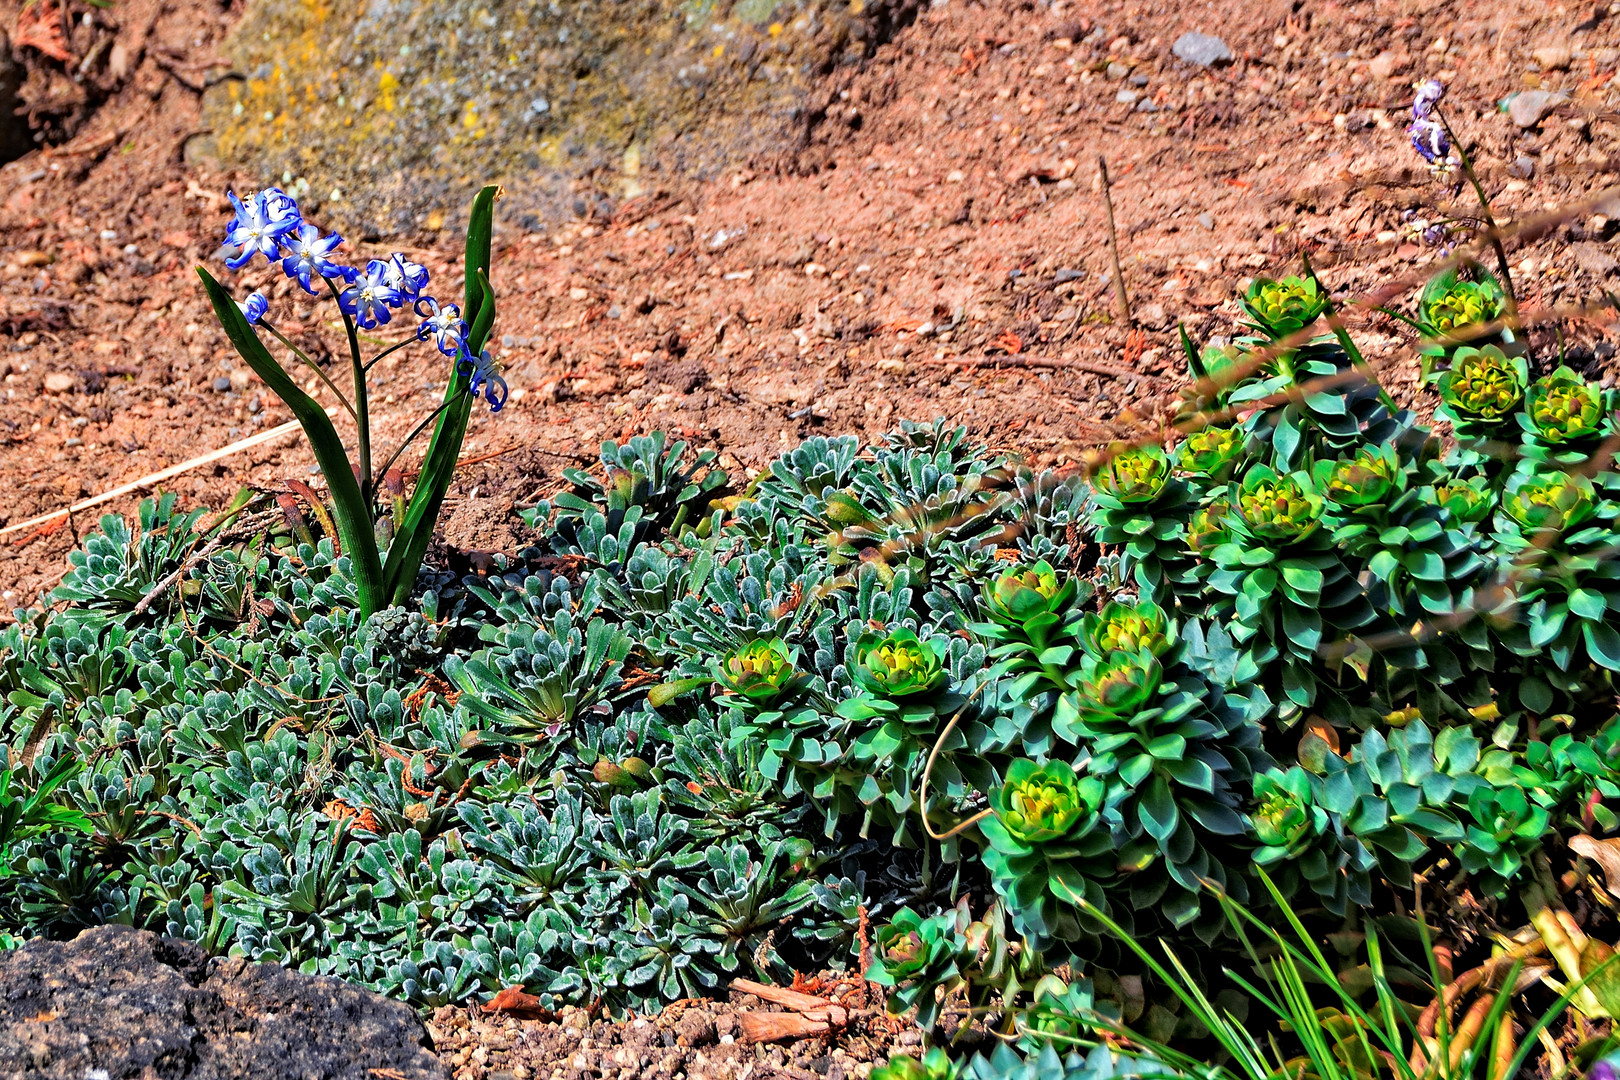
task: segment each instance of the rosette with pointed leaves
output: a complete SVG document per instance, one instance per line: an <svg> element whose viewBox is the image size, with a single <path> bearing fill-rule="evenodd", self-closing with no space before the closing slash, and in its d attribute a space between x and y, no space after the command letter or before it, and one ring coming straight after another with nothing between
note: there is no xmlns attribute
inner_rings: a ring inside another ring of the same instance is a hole
<svg viewBox="0 0 1620 1080"><path fill-rule="evenodd" d="M1317 320L1327 310L1330 301L1314 277L1304 278L1290 276L1279 281L1261 277L1254 278L1241 302L1245 312L1253 322L1253 328L1275 340L1297 333Z"/></svg>
<svg viewBox="0 0 1620 1080"><path fill-rule="evenodd" d="M1552 670L1536 673L1547 676L1568 693L1574 690L1588 661L1613 672L1620 670L1620 562L1612 557L1620 504L1599 495L1590 480L1580 473L1546 472L1516 472L1506 483L1493 537L1501 556L1504 584L1513 602L1511 625L1496 626L1497 637L1519 656L1544 656L1552 662Z"/></svg>
<svg viewBox="0 0 1620 1080"><path fill-rule="evenodd" d="M1111 448L1106 453L1104 463L1093 473L1095 538L1101 543L1122 545L1124 557L1122 568L1145 590L1153 594L1169 575L1174 575L1185 560L1185 523L1193 508L1188 481L1174 476L1168 456L1158 445Z"/></svg>
<svg viewBox="0 0 1620 1080"><path fill-rule="evenodd" d="M602 444L600 458L605 473L601 481L576 467L564 470L565 477L574 485L574 490L556 495L552 501L558 512L558 526L565 531L573 527L570 522L598 508L606 515L609 531L616 531L631 509L640 507L641 534L656 530L675 535L704 517L710 496L727 483L727 473L713 465L719 453L711 449L699 453L689 466L682 461L688 446L682 441L668 447L662 431L646 436L638 436L621 445L609 440Z"/></svg>
<svg viewBox="0 0 1620 1080"><path fill-rule="evenodd" d="M1087 653L1095 657L1106 657L1115 652L1137 653L1143 651L1159 657L1173 645L1167 615L1158 605L1146 600L1133 604L1111 601L1097 613L1089 613L1083 617L1080 629L1081 642Z"/></svg>
<svg viewBox="0 0 1620 1080"><path fill-rule="evenodd" d="M932 636L922 639L905 626L884 634L860 631L859 624L850 626L843 665L832 674L836 694L850 693L833 704L763 713L738 732L762 741L767 750L761 769L775 779L783 769L786 792L804 793L823 814L829 836L843 815L858 815L862 836L874 823L895 829L896 843L914 844L917 817L953 807L993 781L994 774L983 754L991 742L983 717L989 711L976 692L988 666L984 645L955 637ZM927 807L919 804L921 779L929 754L938 742ZM952 715L959 721L944 743L938 738Z"/></svg>
<svg viewBox="0 0 1620 1080"><path fill-rule="evenodd" d="M756 705L765 706L802 688L809 678L797 665L796 651L792 649L780 638L759 639L736 649L715 661L713 669L715 679L721 686Z"/></svg>
<svg viewBox="0 0 1620 1080"><path fill-rule="evenodd" d="M878 698L892 700L928 694L939 688L947 675L941 663L947 650L945 642L936 638L923 643L912 630L903 627L882 635L872 632L863 635L855 643L855 664L851 672L860 687Z"/></svg>
<svg viewBox="0 0 1620 1080"><path fill-rule="evenodd" d="M1020 758L1009 765L1004 783L990 793L992 816L979 823L987 845L981 856L1017 930L1040 945L1057 941L1076 944L1087 935L1079 902L1084 900L1106 911L1109 905L1102 883L1114 877L1114 836L1105 815L1106 783L1095 777L1078 777L1072 767L1059 759L1042 764Z"/></svg>
<svg viewBox="0 0 1620 1080"><path fill-rule="evenodd" d="M133 531L120 515L105 515L98 530L87 535L83 548L69 554L70 569L51 595L55 600L72 602L85 609L126 616L167 576L178 570L203 539L195 527L207 512L203 507L184 512L175 510L176 494L169 492L156 499L143 499L138 509L138 527Z"/></svg>
<svg viewBox="0 0 1620 1080"><path fill-rule="evenodd" d="M1529 381L1527 364L1521 357L1509 357L1497 346L1487 345L1481 348L1461 346L1452 355L1450 368L1439 376L1437 386L1442 403L1436 414L1451 422L1460 440L1473 440L1488 437L1519 407Z"/></svg>
<svg viewBox="0 0 1620 1080"><path fill-rule="evenodd" d="M1497 278L1481 267L1474 265L1469 268L1474 280L1462 279L1456 266L1429 279L1419 299L1416 326L1425 339L1422 350L1424 381L1437 377L1460 346L1513 345L1513 333L1505 328L1487 330L1488 326L1506 313L1506 295Z"/></svg>
<svg viewBox="0 0 1620 1080"><path fill-rule="evenodd" d="M1244 475L1226 519L1227 540L1208 549L1204 578L1218 618L1229 619L1232 636L1251 650L1255 664L1268 673L1267 690L1277 699L1284 721L1314 704L1319 686L1317 651L1338 632L1357 630L1374 620L1373 609L1327 531L1321 528L1324 503L1309 475L1301 472L1281 475L1269 467L1256 464Z"/></svg>
<svg viewBox="0 0 1620 1080"><path fill-rule="evenodd" d="M1220 916L1204 904L1209 880L1239 892L1244 886L1222 854L1247 827L1240 811L1240 785L1269 760L1259 747L1259 729L1241 701L1228 699L1180 660L1183 648L1167 653L1163 663L1149 652L1115 653L1105 660L1084 657L1076 690L1060 698L1053 729L1064 739L1091 752L1090 774L1107 781L1113 844L1123 887L1129 886L1130 908L1152 910L1173 927L1183 928L1197 920L1196 931L1207 937L1219 932Z"/></svg>
<svg viewBox="0 0 1620 1080"><path fill-rule="evenodd" d="M967 935L969 918L965 909L960 907L936 913L925 918L906 906L875 934L872 962L866 973L867 981L890 989L886 1008L894 1016L915 1008L917 1024L926 1030L933 1028L938 1018L944 996L965 986L967 970L977 954Z"/></svg>
<svg viewBox="0 0 1620 1080"><path fill-rule="evenodd" d="M1320 781L1298 765L1283 771L1274 768L1255 776L1253 791L1255 803L1250 811L1254 841L1260 845L1252 856L1256 865L1265 868L1286 896L1297 895L1302 883L1334 914L1346 914L1349 904L1368 905L1371 901L1370 872L1377 863L1365 844L1345 834L1342 815L1331 813L1322 805L1315 791Z"/></svg>
<svg viewBox="0 0 1620 1080"><path fill-rule="evenodd" d="M1051 715L1057 696L1071 688L1071 673L1080 644L1075 636L1082 616L1077 600L1092 593L1093 586L1042 561L1007 569L984 583L982 608L990 620L970 623L966 630L990 646L989 657L997 662L997 671L1010 677L1000 685L996 724L997 742L1008 747L1021 747L1025 754L1045 755L1053 748L1055 737L1051 728Z"/></svg>
<svg viewBox="0 0 1620 1080"><path fill-rule="evenodd" d="M1236 428L1206 427L1190 434L1177 450L1176 465L1184 473L1207 478L1212 481L1225 480L1231 473L1244 450L1245 434Z"/></svg>
<svg viewBox="0 0 1620 1080"><path fill-rule="evenodd" d="M1450 685L1477 667L1490 667L1490 646L1484 627L1469 617L1492 568L1465 530L1451 525L1434 489L1418 484L1425 466L1409 454L1409 443L1365 448L1352 459L1317 462L1313 476L1326 501L1324 519L1334 544L1360 573L1364 593L1380 617L1359 632L1358 640L1374 637L1380 641L1377 650L1359 644L1346 652L1346 662L1382 696L1379 712L1386 712L1429 684Z"/></svg>
<svg viewBox="0 0 1620 1080"><path fill-rule="evenodd" d="M1524 432L1523 458L1528 461L1574 469L1580 468L1593 459L1597 443L1615 432L1615 394L1583 379L1567 367L1561 367L1531 384L1525 395L1524 409L1516 416ZM1614 474L1606 470L1608 478Z"/></svg>

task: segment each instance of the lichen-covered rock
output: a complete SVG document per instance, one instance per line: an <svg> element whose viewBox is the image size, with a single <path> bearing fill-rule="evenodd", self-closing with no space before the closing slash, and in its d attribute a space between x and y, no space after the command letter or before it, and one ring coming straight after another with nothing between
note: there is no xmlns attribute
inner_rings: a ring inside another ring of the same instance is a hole
<svg viewBox="0 0 1620 1080"><path fill-rule="evenodd" d="M0 956L0 1080L37 1080L99 1076L199 1080L260 1080L276 1076L313 1080L368 1080L379 1075L424 1080L442 1080L448 1073L428 1048L425 1028L407 1006L334 979L306 976L272 965L225 959L210 960L192 944L121 926L104 926L84 931L71 943L36 941Z"/></svg>
<svg viewBox="0 0 1620 1080"><path fill-rule="evenodd" d="M751 154L779 150L794 127L820 111L812 94L821 77L840 63L858 61L914 14L920 0L621 0L442 0L429 4L390 0L338 5L327 0L254 0L227 47L237 75L210 90L205 109L216 136L202 150L259 172L266 180L296 185L304 206L364 229L439 228L483 182L501 182L508 191L504 212L545 216L602 214L615 202L657 185L659 173L707 174Z"/></svg>

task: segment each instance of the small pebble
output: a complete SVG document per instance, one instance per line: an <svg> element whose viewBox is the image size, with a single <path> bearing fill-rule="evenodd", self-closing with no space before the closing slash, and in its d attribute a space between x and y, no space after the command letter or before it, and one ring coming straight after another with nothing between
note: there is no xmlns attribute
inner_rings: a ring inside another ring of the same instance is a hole
<svg viewBox="0 0 1620 1080"><path fill-rule="evenodd" d="M1197 32L1188 32L1179 37L1172 46L1172 51L1175 56L1183 61L1203 67L1208 67L1232 62L1233 54L1230 48L1221 38Z"/></svg>
<svg viewBox="0 0 1620 1080"><path fill-rule="evenodd" d="M214 379L211 384L213 389L217 392L225 392L231 390L231 380L225 376L221 376Z"/></svg>
<svg viewBox="0 0 1620 1080"><path fill-rule="evenodd" d="M1216 223L1213 215L1206 211L1197 215L1196 222L1207 230L1213 231Z"/></svg>
<svg viewBox="0 0 1620 1080"><path fill-rule="evenodd" d="M1566 93L1543 90L1526 90L1514 95L1508 101L1508 115L1515 125L1522 129L1528 129L1536 126L1552 111L1570 99Z"/></svg>
<svg viewBox="0 0 1620 1080"><path fill-rule="evenodd" d="M1139 99L1139 94L1135 91L1127 89L1121 89L1116 95L1116 102L1123 104L1133 104Z"/></svg>
<svg viewBox="0 0 1620 1080"><path fill-rule="evenodd" d="M1131 71L1128 65L1116 61L1110 63L1106 70L1106 74L1109 79L1117 80L1125 78Z"/></svg>

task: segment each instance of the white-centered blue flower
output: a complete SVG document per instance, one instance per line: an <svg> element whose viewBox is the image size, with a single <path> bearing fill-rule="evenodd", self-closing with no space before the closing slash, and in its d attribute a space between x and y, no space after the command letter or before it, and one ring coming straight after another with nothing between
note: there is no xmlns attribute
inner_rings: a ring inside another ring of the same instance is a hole
<svg viewBox="0 0 1620 1080"><path fill-rule="evenodd" d="M278 257L282 238L300 224L296 202L277 189L268 189L254 195L245 203L232 192L227 193L235 213L235 219L227 226L225 240L226 246L238 249L238 254L226 260L230 269L239 269L260 253L271 259Z"/></svg>
<svg viewBox="0 0 1620 1080"><path fill-rule="evenodd" d="M454 356L462 350L469 328L461 316L459 306L452 304L440 305L434 297L421 297L414 303L416 313L424 319L418 331L418 340L425 340L432 336L439 350L448 356Z"/></svg>
<svg viewBox="0 0 1620 1080"><path fill-rule="evenodd" d="M338 233L322 236L317 226L302 222L297 228L282 239L283 246L289 253L282 261L282 269L288 277L296 279L305 290L313 295L318 291L312 286L312 277L333 278L345 277L344 268L331 260L330 255L344 241Z"/></svg>
<svg viewBox="0 0 1620 1080"><path fill-rule="evenodd" d="M351 285L340 294L340 306L344 312L354 318L359 327L368 329L388 323L391 317L390 307L399 306L400 294L387 280L389 264L380 260L370 260L364 272L354 273Z"/></svg>

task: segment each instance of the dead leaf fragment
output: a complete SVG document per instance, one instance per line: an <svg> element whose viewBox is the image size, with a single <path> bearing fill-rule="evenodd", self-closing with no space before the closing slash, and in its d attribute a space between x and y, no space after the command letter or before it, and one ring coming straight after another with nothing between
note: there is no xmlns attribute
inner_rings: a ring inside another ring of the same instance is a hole
<svg viewBox="0 0 1620 1080"><path fill-rule="evenodd" d="M1569 839L1568 844L1571 850L1597 864L1603 871L1605 888L1613 895L1620 896L1620 838L1605 840L1600 840L1584 833Z"/></svg>

